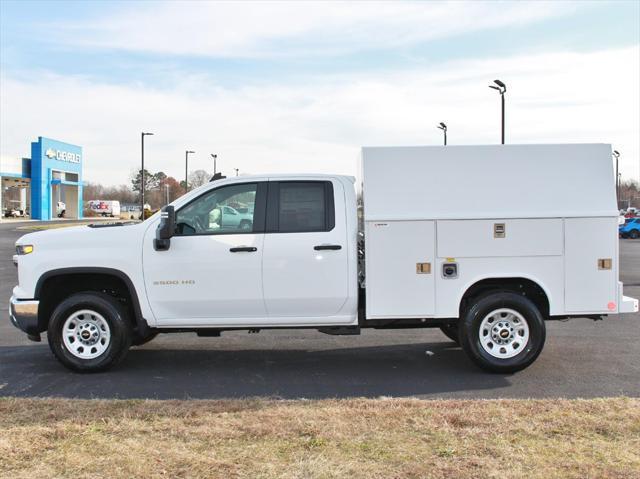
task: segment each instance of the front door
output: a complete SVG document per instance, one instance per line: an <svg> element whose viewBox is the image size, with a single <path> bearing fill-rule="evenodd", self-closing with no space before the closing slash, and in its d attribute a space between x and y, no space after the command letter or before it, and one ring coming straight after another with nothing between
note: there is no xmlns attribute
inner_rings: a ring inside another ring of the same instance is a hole
<svg viewBox="0 0 640 479"><path fill-rule="evenodd" d="M146 241L143 259L145 284L152 310L160 326L197 326L219 324L226 319L259 318L266 316L263 298L261 273L264 236L266 181L225 185L208 191L176 211L176 232L167 251L157 251L149 247L152 241ZM155 237L155 229L150 229L147 234Z"/></svg>
<svg viewBox="0 0 640 479"><path fill-rule="evenodd" d="M267 226L264 242L263 265L264 298L269 318L323 318L339 315L348 298L349 279L348 262L348 247L343 187L340 182L324 181L281 181L269 183Z"/></svg>

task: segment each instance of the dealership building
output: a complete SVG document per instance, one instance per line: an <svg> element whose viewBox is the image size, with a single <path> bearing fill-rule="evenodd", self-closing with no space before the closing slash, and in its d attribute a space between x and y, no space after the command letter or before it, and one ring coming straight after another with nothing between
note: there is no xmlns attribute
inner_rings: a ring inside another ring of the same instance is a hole
<svg viewBox="0 0 640 479"><path fill-rule="evenodd" d="M4 157L0 158L0 203L2 207L2 216L11 211L40 220L48 220L58 217L64 204L64 218L81 218L83 208L82 173L83 159L81 146L71 144L39 136L37 141L31 143L31 158L14 158Z"/></svg>

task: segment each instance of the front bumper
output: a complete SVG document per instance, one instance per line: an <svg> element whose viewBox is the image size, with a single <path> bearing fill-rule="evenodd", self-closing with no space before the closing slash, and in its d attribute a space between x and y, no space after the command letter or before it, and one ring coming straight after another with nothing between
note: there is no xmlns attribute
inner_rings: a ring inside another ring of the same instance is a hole
<svg viewBox="0 0 640 479"><path fill-rule="evenodd" d="M31 336L39 336L40 332L38 321L39 300L22 300L12 296L10 300L9 316L11 321L14 326Z"/></svg>

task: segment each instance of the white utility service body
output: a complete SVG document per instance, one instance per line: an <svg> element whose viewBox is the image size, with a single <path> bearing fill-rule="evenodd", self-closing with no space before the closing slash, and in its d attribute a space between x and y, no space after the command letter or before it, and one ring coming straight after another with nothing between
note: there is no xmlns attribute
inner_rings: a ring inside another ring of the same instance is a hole
<svg viewBox="0 0 640 479"><path fill-rule="evenodd" d="M624 300L618 267L618 220L610 146L603 144L579 145L533 145L364 148L362 152L362 175L366 252L367 318L458 317L462 295L474 284L489 278L525 278L539 285L548 297L551 316L608 314L634 311L635 300ZM458 276L449 279L442 274L445 263L457 263ZM415 263L430 262L432 274L416 274ZM496 225L504 225L504 234L496 237L493 230ZM597 267L600 259L610 260L607 270Z"/></svg>
<svg viewBox="0 0 640 479"><path fill-rule="evenodd" d="M336 175L277 175L236 177L214 181L186 194L142 224L66 228L25 235L16 242L19 280L11 299L11 321L36 341L45 330L55 356L73 370L102 370L121 360L130 344L143 344L159 332L193 331L211 337L231 329L315 328L330 334L358 334L361 328L439 327L462 346L477 364L493 371L516 371L533 363L545 341L544 320L580 316L595 317L638 310L638 300L624 297L618 277L617 213L610 145L505 145L500 146L378 147L362 149L359 187L364 207L358 212L354 178ZM252 221L239 224L224 216L234 210Z"/></svg>

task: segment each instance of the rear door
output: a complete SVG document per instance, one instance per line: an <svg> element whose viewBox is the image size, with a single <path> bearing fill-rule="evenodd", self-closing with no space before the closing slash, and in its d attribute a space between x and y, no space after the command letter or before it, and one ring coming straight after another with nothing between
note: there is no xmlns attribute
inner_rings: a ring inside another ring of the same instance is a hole
<svg viewBox="0 0 640 479"><path fill-rule="evenodd" d="M615 309L617 298L618 265L617 256L618 239L617 230L617 218L570 218L565 220L565 303L566 311L572 313L606 312Z"/></svg>
<svg viewBox="0 0 640 479"><path fill-rule="evenodd" d="M270 317L327 317L337 315L348 299L348 248L343 186L340 182L329 181L269 181L268 193L267 223L263 251L263 287L266 310Z"/></svg>

